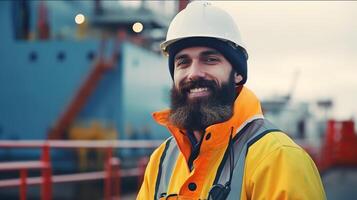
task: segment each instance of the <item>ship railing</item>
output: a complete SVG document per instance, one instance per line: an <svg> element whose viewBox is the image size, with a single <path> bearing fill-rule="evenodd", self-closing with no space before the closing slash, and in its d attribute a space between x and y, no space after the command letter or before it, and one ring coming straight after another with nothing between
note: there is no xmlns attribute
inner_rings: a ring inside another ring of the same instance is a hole
<svg viewBox="0 0 357 200"><path fill-rule="evenodd" d="M0 188L9 187L20 187L19 194L21 200L25 200L26 198L28 185L41 185L41 200L52 200L52 183L63 183L94 180L104 180L104 200L115 199L119 199L120 193L120 178L133 176L138 177L138 184L140 185L143 179L144 173L148 159L144 157L140 159L136 168L128 169L120 169L120 161L117 157L113 156L113 149L142 148L154 148L161 144L162 140L108 140L94 141L80 140L76 141L68 140L23 140L19 141L9 140L0 140L0 149L9 148L41 148L42 152L40 160L32 161L0 162L0 173L7 171L20 171L20 179L12 179L0 180ZM52 175L51 155L50 153L51 149L76 149L78 148L85 148L104 149L105 151L104 171L84 172L72 174ZM41 170L41 177L28 177L28 170Z"/></svg>

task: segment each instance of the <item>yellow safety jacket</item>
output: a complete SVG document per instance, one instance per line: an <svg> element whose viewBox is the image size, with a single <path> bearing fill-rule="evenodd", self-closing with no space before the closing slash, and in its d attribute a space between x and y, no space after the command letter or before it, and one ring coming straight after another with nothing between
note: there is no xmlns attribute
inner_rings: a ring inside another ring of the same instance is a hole
<svg viewBox="0 0 357 200"><path fill-rule="evenodd" d="M153 113L155 120L160 124L167 127L174 139L170 138L156 149L151 156L145 172L143 183L137 197L138 200L157 199L172 199L189 200L207 199L211 188L218 183L222 172L226 165L227 155L236 149L231 150L232 138L239 138L241 133L248 127L250 123L263 118L260 103L254 94L244 86L234 104L234 112L232 117L227 121L207 127L200 143L198 150L192 147L185 130L181 130L169 122L169 110ZM241 180L235 176L239 167L239 163L234 168L230 194L229 199L254 200L283 200L287 199L314 200L326 199L320 176L314 163L307 153L282 132L277 130L270 130L256 138L243 155ZM176 156L168 150L169 142L179 150ZM165 192L159 191L164 184ZM228 170L232 166L231 161ZM169 174L169 178L163 176ZM238 196L234 196L238 190Z"/></svg>

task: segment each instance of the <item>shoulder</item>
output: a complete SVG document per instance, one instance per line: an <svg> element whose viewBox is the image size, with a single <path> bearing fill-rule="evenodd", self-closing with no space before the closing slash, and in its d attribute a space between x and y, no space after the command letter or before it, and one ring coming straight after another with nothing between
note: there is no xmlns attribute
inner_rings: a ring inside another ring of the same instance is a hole
<svg viewBox="0 0 357 200"><path fill-rule="evenodd" d="M167 139L152 152L154 153L151 154L149 162L148 167L152 167L156 168L160 164L162 157L166 154L167 150L170 145L176 145L173 137L170 137ZM154 165L156 166L151 166Z"/></svg>
<svg viewBox="0 0 357 200"><path fill-rule="evenodd" d="M271 161L275 162L277 159L281 159L284 157L290 158L291 156L295 159L310 159L309 155L297 144L288 136L282 132L275 131L267 134L263 137L250 146L247 155L246 161L248 166L257 166L248 170L254 172L255 168L257 168L260 164ZM285 160L282 161L285 162Z"/></svg>
<svg viewBox="0 0 357 200"><path fill-rule="evenodd" d="M314 163L308 154L290 138L285 134L281 132L271 132L266 135L256 142L250 147L246 158L245 173L245 185L249 195L256 196L257 194L261 195L270 196L266 199L276 199L276 197L282 194L287 195L292 198L303 199L323 199L324 194L319 173ZM266 190L267 187L272 189L272 191L268 192ZM271 184L271 183L275 183L273 189Z"/></svg>
<svg viewBox="0 0 357 200"><path fill-rule="evenodd" d="M162 158L165 153L166 150L170 143L171 143L172 137L170 137L165 141L157 147L151 155L145 171L145 173L143 183L138 194L137 199L147 199L149 195L150 196L154 197L156 181L159 174L159 170Z"/></svg>
<svg viewBox="0 0 357 200"><path fill-rule="evenodd" d="M284 133L280 131L273 131L268 133L258 140L252 144L249 148L249 150L248 154L252 154L258 151L260 155L263 154L261 153L266 154L278 149L284 148L288 148L297 149L303 150L300 146L293 141L289 136Z"/></svg>

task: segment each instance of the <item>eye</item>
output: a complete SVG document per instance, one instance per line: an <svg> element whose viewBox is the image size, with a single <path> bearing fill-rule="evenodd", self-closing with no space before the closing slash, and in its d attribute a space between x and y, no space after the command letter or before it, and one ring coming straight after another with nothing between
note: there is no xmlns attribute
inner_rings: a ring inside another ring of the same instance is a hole
<svg viewBox="0 0 357 200"><path fill-rule="evenodd" d="M216 64L220 62L220 59L217 57L213 56L209 56L204 58L203 57L203 61L207 64Z"/></svg>
<svg viewBox="0 0 357 200"><path fill-rule="evenodd" d="M185 58L180 58L182 59L178 59L175 63L175 67L178 68L182 68L188 65L189 65L190 61L189 59Z"/></svg>

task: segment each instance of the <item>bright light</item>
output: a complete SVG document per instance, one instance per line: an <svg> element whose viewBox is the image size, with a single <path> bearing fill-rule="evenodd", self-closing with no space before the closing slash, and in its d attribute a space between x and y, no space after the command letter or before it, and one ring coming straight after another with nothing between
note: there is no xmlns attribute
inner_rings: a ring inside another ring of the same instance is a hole
<svg viewBox="0 0 357 200"><path fill-rule="evenodd" d="M143 30L143 24L139 22L137 22L133 24L132 28L134 32L139 33Z"/></svg>
<svg viewBox="0 0 357 200"><path fill-rule="evenodd" d="M84 23L85 19L85 16L84 15L80 13L81 14L77 14L75 17L75 20L76 24L80 24Z"/></svg>

